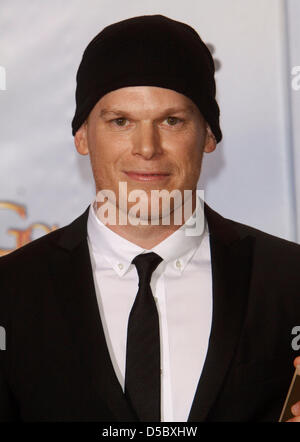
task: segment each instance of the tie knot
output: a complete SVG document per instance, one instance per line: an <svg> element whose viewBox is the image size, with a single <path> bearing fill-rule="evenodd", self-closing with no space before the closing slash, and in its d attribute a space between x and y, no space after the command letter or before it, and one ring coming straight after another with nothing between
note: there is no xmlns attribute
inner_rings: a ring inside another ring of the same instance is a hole
<svg viewBox="0 0 300 442"><path fill-rule="evenodd" d="M139 283L144 282L145 282L149 283L153 272L157 267L162 260L160 256L153 252L138 255L133 259L132 263L136 266L139 278Z"/></svg>

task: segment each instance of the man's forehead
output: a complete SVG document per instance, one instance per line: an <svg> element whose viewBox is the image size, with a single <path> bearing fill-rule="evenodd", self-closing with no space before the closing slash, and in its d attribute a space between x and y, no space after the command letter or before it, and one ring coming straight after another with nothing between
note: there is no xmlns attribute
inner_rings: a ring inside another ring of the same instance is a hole
<svg viewBox="0 0 300 442"><path fill-rule="evenodd" d="M100 106L99 112L99 116L102 117L108 116L111 114L118 115L122 115L129 114L131 110L135 110L127 107L127 108L123 105L119 105L121 106L102 107ZM195 108L189 105L184 107L180 106L175 106L164 108L160 107L148 109L149 110L156 110L160 112L158 113L165 114L170 114L189 113L193 113L195 112Z"/></svg>
<svg viewBox="0 0 300 442"><path fill-rule="evenodd" d="M191 99L184 95L173 90L158 87L146 86L134 86L132 87L126 87L111 91L103 96L97 103L97 107L102 116L110 112L118 113L124 111L136 110L137 108L159 110L163 112L186 112L193 113L198 109L195 103Z"/></svg>

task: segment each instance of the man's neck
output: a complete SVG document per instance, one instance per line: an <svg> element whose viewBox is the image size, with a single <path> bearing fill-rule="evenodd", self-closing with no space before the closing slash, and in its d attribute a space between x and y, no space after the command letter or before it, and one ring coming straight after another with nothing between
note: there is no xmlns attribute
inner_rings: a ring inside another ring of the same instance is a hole
<svg viewBox="0 0 300 442"><path fill-rule="evenodd" d="M134 226L130 221L125 224L119 223L119 218L117 215L117 222L112 224L105 222L105 225L114 232L131 242L145 249L151 249L178 230L186 221L184 217L184 205L170 213L169 222L164 225L161 217L159 221L159 225L155 225L149 220L147 225L139 224ZM100 213L98 210L102 203L97 202L96 210L96 214L103 223L105 219L101 219ZM193 194L192 201L192 212L193 214L196 207L196 196ZM181 222L175 221L176 217L175 212L181 214Z"/></svg>
<svg viewBox="0 0 300 442"><path fill-rule="evenodd" d="M130 225L123 226L121 225L108 225L106 226L119 235L131 242L145 249L151 249L158 244L168 237L178 229L180 225L165 226L161 225L147 225L149 226L143 225L136 226Z"/></svg>

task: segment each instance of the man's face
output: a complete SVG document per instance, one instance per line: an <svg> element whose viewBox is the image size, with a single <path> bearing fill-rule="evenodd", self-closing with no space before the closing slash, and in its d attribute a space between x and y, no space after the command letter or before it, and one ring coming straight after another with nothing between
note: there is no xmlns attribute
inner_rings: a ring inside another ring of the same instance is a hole
<svg viewBox="0 0 300 442"><path fill-rule="evenodd" d="M170 192L177 188L183 194L183 190L196 190L201 168L203 152L210 152L214 150L216 145L213 135L207 126L197 106L187 97L170 89L146 86L137 86L118 89L103 96L94 107L86 121L77 132L75 136L75 142L78 152L82 154L89 154L97 192L104 189L112 190L118 199L119 182L126 182L128 195L132 190L139 189L144 190L150 198L151 189L160 190L164 189Z"/></svg>

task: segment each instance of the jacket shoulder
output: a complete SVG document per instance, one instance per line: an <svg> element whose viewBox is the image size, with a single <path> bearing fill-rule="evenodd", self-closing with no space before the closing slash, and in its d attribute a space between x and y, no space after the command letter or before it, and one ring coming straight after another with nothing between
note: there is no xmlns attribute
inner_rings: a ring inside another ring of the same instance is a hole
<svg viewBox="0 0 300 442"><path fill-rule="evenodd" d="M234 228L242 237L247 236L251 236L255 238L258 242L263 244L265 247L276 248L284 250L285 249L292 252L300 254L300 244L290 240L284 239L268 233L261 230L245 224L226 218L226 221L230 223Z"/></svg>
<svg viewBox="0 0 300 442"><path fill-rule="evenodd" d="M86 236L87 228L86 228L89 206L84 213L67 225L40 237L4 256L0 257L0 275L6 274L11 269L16 269L16 266L27 266L30 264L40 263L46 258L48 254L59 248L69 247L74 246Z"/></svg>
<svg viewBox="0 0 300 442"><path fill-rule="evenodd" d="M278 237L246 224L224 217L205 204L205 211L208 223L209 231L210 235L224 243L230 244L236 241L239 241L247 237L251 237L254 245L254 252L259 261L264 260L264 265L275 263L279 264L281 262L285 264L289 262L293 263L294 268L299 265L300 259L300 245L292 241Z"/></svg>

